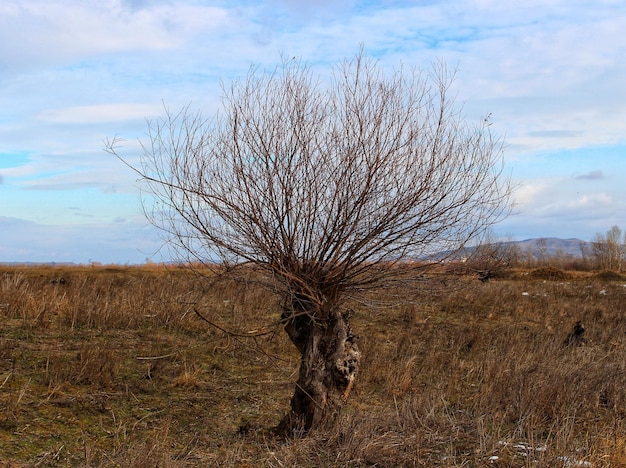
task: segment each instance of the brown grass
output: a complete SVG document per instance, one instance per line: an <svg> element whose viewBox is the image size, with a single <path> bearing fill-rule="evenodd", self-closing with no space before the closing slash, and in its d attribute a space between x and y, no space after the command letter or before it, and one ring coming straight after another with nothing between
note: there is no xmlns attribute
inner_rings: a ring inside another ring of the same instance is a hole
<svg viewBox="0 0 626 468"><path fill-rule="evenodd" d="M280 317L277 299L253 286L222 283L211 287L177 268L37 268L0 269L0 466L110 466L139 467L228 466L502 466L523 467L582 466L605 467L626 466L626 287L621 278L604 274L574 274L553 269L521 271L484 284L473 278L456 278L463 286L435 294L413 293L404 304L380 306L352 304L364 359L355 393L334 430L316 433L307 438L283 441L273 438L270 430L288 408L299 357L280 329L255 341L226 336L194 315L193 302L211 321L238 332L258 329ZM564 346L564 340L579 319L586 328L584 346ZM391 291L373 293L372 304L394 296Z"/></svg>

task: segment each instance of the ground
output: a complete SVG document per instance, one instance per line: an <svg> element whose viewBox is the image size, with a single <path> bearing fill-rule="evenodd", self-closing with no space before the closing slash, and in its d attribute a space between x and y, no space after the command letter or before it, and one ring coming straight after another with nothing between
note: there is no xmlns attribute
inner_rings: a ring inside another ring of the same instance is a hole
<svg viewBox="0 0 626 468"><path fill-rule="evenodd" d="M374 291L368 301L348 304L354 311L353 325L363 354L362 367L353 395L335 427L300 439L278 439L271 430L287 410L297 375L299 355L276 321L281 317L278 299L250 284L219 283L210 287L184 269L169 267L11 267L0 272L0 466L116 466L153 467L210 466L626 466L626 279L617 273L571 272L553 269L512 270L483 284L472 276L437 274L437 288L417 288L397 303L391 291ZM240 333L258 329L273 332L252 339L229 335L196 316L194 307L219 327ZM584 341L567 346L567 337L579 320L585 326Z"/></svg>

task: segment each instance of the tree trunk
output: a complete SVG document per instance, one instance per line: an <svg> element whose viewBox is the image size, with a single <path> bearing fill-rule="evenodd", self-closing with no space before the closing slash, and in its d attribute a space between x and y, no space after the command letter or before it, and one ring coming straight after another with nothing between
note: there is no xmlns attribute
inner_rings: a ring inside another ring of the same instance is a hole
<svg viewBox="0 0 626 468"><path fill-rule="evenodd" d="M327 319L323 321L305 314L283 317L286 321L285 329L292 341L302 354L298 379L289 412L281 421L277 429L278 433L287 436L295 436L304 435L314 429L332 425L348 397L357 374L361 355L356 344L356 337L352 333L347 313L333 311L326 314Z"/></svg>

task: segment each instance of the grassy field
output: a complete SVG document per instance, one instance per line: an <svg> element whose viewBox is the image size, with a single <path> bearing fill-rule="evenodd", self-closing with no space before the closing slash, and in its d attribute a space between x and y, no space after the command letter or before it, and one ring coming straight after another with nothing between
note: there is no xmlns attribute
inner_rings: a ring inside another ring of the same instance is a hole
<svg viewBox="0 0 626 468"><path fill-rule="evenodd" d="M278 299L254 286L223 283L208 287L185 270L173 268L75 267L17 267L0 269L0 467L55 466L181 467L186 466L315 466L626 467L626 278L607 273L574 273L551 269L516 271L483 284L473 277L447 278L451 286L431 295L416 289L403 305L390 303L387 290L374 293L368 306L355 303L353 325L360 337L363 365L354 394L335 428L303 439L279 440L270 431L288 408L298 366L298 354L277 324L274 332L254 340L229 336L193 313L193 303L214 324L237 333L258 329L279 320ZM564 344L577 320L587 329L580 343Z"/></svg>

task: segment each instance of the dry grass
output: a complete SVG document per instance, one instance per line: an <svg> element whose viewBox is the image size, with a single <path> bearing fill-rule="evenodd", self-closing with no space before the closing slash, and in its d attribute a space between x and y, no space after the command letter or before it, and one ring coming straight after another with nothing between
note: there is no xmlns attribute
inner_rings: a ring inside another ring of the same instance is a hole
<svg viewBox="0 0 626 468"><path fill-rule="evenodd" d="M575 273L546 268L535 271L518 271L484 284L473 278L456 278L467 286L436 295L415 294L402 305L373 308L353 303L354 323L365 358L355 394L334 430L302 439L283 441L272 438L270 430L287 409L299 360L281 330L251 342L228 337L197 318L190 306L194 301L211 320L236 331L254 330L280 317L276 299L251 285L220 284L209 288L182 270L159 268L74 268L13 268L0 270L0 466L112 466L135 467L231 466L499 466L525 467L582 466L605 467L626 466L626 288L622 277L601 273ZM579 319L586 328L584 346L564 346L564 340ZM373 299L384 299L388 292L380 291Z"/></svg>

